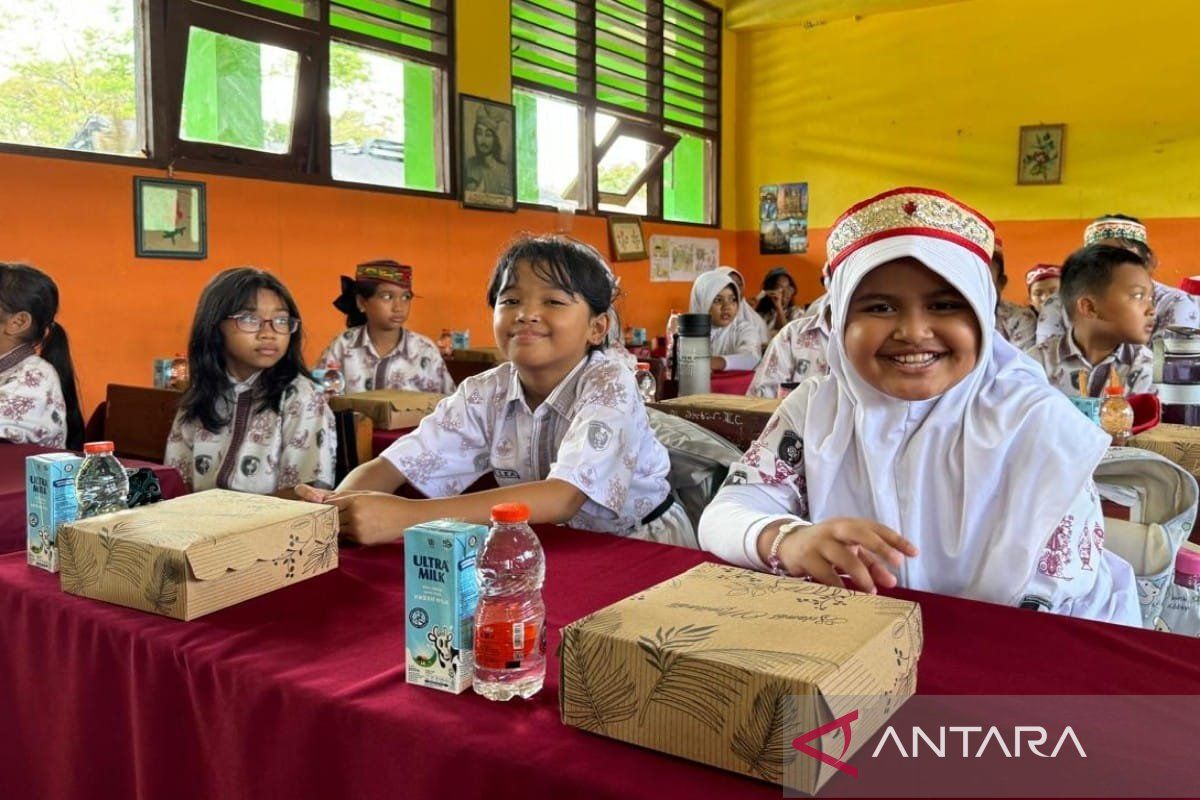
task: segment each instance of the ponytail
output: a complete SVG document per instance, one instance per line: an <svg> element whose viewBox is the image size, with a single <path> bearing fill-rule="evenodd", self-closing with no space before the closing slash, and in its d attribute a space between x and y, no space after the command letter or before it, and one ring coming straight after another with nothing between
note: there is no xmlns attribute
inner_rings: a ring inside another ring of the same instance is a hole
<svg viewBox="0 0 1200 800"><path fill-rule="evenodd" d="M66 445L68 449L77 451L82 449L84 437L84 422L81 411L76 377L69 349L69 341L65 329L55 321L50 321L41 346L41 357L53 367L58 374L66 410L66 420L67 428Z"/></svg>

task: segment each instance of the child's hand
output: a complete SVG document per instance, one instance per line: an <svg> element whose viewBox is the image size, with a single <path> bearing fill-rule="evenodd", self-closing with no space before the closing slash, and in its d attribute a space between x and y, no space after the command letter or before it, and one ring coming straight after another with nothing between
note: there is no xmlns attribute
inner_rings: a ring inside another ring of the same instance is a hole
<svg viewBox="0 0 1200 800"><path fill-rule="evenodd" d="M374 545L392 542L401 538L405 529L416 522L408 518L411 501L387 493L370 491L327 492L322 502L336 506L339 512L339 534L362 545Z"/></svg>
<svg viewBox="0 0 1200 800"><path fill-rule="evenodd" d="M860 591L875 594L877 585L891 589L898 581L885 565L900 566L904 558L916 556L919 552L914 544L886 526L863 518L833 518L787 535L780 546L779 557L788 573L797 576L806 576L823 584L845 587L838 571L849 576Z"/></svg>
<svg viewBox="0 0 1200 800"><path fill-rule="evenodd" d="M298 498L304 501L316 503L324 503L328 497L334 494L333 490L319 488L303 484L300 484L293 487L293 491Z"/></svg>

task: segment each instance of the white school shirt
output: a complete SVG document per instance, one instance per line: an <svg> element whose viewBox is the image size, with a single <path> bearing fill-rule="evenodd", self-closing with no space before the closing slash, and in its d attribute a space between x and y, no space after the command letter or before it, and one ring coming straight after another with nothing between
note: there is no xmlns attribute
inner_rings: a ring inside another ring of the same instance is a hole
<svg viewBox="0 0 1200 800"><path fill-rule="evenodd" d="M538 407L530 411L515 367L509 362L468 378L409 434L397 440L381 454L417 489L431 498L458 495L485 473L492 470L500 487L548 479L560 479L576 487L588 497L568 525L576 529L633 535L645 518L668 498L668 452L653 434L632 373L618 361L598 352L586 355Z"/></svg>
<svg viewBox="0 0 1200 800"><path fill-rule="evenodd" d="M364 325L349 328L334 339L321 355L315 366L320 369L328 368L333 361L339 363L346 382L345 393L354 393L379 389L394 389L448 394L454 391L455 385L446 367L440 352L432 340L418 333L403 328L397 346L385 356L381 357L372 343Z"/></svg>
<svg viewBox="0 0 1200 800"><path fill-rule="evenodd" d="M219 488L251 493L268 494L303 483L326 488L333 488L336 444L334 419L325 396L308 377L300 375L284 390L279 413L269 409L259 411L254 389L261 372L257 372L245 381L238 382L230 376L231 386L217 407L229 415L230 423L216 433L206 430L198 420L184 420L182 408L177 414L168 438L165 463L179 471L191 491Z"/></svg>
<svg viewBox="0 0 1200 800"><path fill-rule="evenodd" d="M829 371L827 358L828 334L824 321L825 299L821 298L813 304L812 311L785 325L768 346L747 392L748 396L775 398L782 383L798 382L812 376L826 375Z"/></svg>
<svg viewBox="0 0 1200 800"><path fill-rule="evenodd" d="M0 357L0 440L15 443L25 443L54 448L65 448L67 434L66 409L58 373L51 364L37 355L33 344L23 344Z"/></svg>
<svg viewBox="0 0 1200 800"><path fill-rule="evenodd" d="M1089 362L1086 355L1075 342L1072 334L1068 333L1050 338L1028 351L1028 355L1042 366L1050 383L1070 397L1080 397L1078 375L1082 370L1087 372L1088 397L1103 398L1103 389L1108 384L1110 367L1115 367L1127 394L1147 393L1153 391L1153 378L1154 360L1152 351L1146 346L1130 343L1122 344L1095 366Z"/></svg>
<svg viewBox="0 0 1200 800"><path fill-rule="evenodd" d="M756 441L731 470L722 489L702 517L699 528L700 547L735 565L762 570L767 568L758 555L757 542L760 532L772 521L787 517L817 522L810 517L805 473L803 426L806 394L794 393L783 402ZM1099 494L1090 479L1053 531L1029 532L1044 539L1035 564L1029 564L1030 579L1018 594L1020 606L1085 618L1141 626L1141 616L1132 566L1104 548L1104 526ZM915 413L908 421L909 426L919 425L936 400L910 404ZM937 531L899 530L922 550L925 537L937 537ZM939 585L906 583L903 567L899 575L900 585L919 590L945 592Z"/></svg>
<svg viewBox="0 0 1200 800"><path fill-rule="evenodd" d="M1156 314L1151 340L1163 337L1168 327L1177 326L1192 328L1200 328L1200 310L1190 294L1153 280L1153 298ZM1060 295L1056 294L1046 301L1038 317L1036 332L1036 343L1040 344L1052 337L1063 334L1069 328L1069 321Z"/></svg>

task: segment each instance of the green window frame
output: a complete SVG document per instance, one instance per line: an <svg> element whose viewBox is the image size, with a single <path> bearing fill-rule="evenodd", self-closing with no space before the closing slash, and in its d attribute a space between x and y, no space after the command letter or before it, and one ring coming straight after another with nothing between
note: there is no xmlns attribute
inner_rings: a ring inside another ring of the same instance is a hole
<svg viewBox="0 0 1200 800"><path fill-rule="evenodd" d="M722 12L700 0L511 0L511 69L520 138L536 132L536 103L529 98L544 95L577 104L585 120L580 132L581 173L570 183L571 199L587 211L622 206L622 200L600 191L597 171L608 137L594 140L597 113L614 115L620 124L649 125L671 141L664 153L647 140L647 150L656 160L623 200L627 201L645 187L646 218L714 225L718 219ZM538 181L527 158L518 164L519 180L529 198ZM526 144L525 153L536 152L536 145Z"/></svg>

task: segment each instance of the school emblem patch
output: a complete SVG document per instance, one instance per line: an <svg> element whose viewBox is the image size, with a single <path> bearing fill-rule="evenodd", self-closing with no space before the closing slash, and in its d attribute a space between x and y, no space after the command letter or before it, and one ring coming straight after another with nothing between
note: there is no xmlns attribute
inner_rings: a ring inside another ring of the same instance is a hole
<svg viewBox="0 0 1200 800"><path fill-rule="evenodd" d="M793 431L787 430L783 435L780 441L778 452L778 458L785 463L792 467L796 467L803 459L803 443L801 438Z"/></svg>
<svg viewBox="0 0 1200 800"><path fill-rule="evenodd" d="M605 450L609 444L612 437L612 428L605 423L600 421L594 421L589 424L587 431L587 437L590 445L594 450L601 451Z"/></svg>
<svg viewBox="0 0 1200 800"><path fill-rule="evenodd" d="M251 477L257 473L260 465L260 459L254 456L247 456L242 459L240 467L241 473L247 477Z"/></svg>
<svg viewBox="0 0 1200 800"><path fill-rule="evenodd" d="M200 455L195 458L194 463L194 469L197 474L204 475L210 471L212 464L212 456L206 455Z"/></svg>

